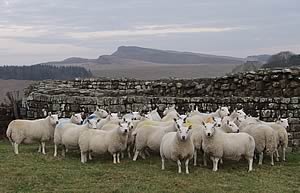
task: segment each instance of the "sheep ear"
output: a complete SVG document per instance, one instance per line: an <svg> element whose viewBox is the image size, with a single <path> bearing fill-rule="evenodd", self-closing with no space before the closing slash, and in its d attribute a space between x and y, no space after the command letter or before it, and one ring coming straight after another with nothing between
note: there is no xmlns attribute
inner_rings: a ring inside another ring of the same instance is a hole
<svg viewBox="0 0 300 193"><path fill-rule="evenodd" d="M86 121L90 124L91 123L89 119Z"/></svg>
<svg viewBox="0 0 300 193"><path fill-rule="evenodd" d="M72 111L71 116L74 116L75 114L75 112L73 112Z"/></svg>
<svg viewBox="0 0 300 193"><path fill-rule="evenodd" d="M183 123L186 123L187 119L187 118L186 116L183 120Z"/></svg>
<svg viewBox="0 0 300 193"><path fill-rule="evenodd" d="M176 122L177 122L177 119L176 118L172 119Z"/></svg>
<svg viewBox="0 0 300 193"><path fill-rule="evenodd" d="M97 123L99 123L101 119L99 119L98 118Z"/></svg>
<svg viewBox="0 0 300 193"><path fill-rule="evenodd" d="M119 122L119 126L122 127L121 122Z"/></svg>
<svg viewBox="0 0 300 193"><path fill-rule="evenodd" d="M189 125L188 130L188 131L192 129L192 125Z"/></svg>
<svg viewBox="0 0 300 193"><path fill-rule="evenodd" d="M202 120L202 125L205 126L205 122L203 121Z"/></svg>
<svg viewBox="0 0 300 193"><path fill-rule="evenodd" d="M48 116L51 116L53 114L50 112L48 112Z"/></svg>
<svg viewBox="0 0 300 193"><path fill-rule="evenodd" d="M123 122L127 122L125 118L123 118Z"/></svg>
<svg viewBox="0 0 300 193"><path fill-rule="evenodd" d="M229 120L227 120L227 124L229 124Z"/></svg>

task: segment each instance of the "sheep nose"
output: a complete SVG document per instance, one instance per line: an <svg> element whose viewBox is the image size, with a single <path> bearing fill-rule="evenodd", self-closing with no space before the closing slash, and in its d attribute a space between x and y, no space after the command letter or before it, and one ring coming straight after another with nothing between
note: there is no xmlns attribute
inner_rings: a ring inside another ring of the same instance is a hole
<svg viewBox="0 0 300 193"><path fill-rule="evenodd" d="M209 136L210 136L210 133L206 134Z"/></svg>
<svg viewBox="0 0 300 193"><path fill-rule="evenodd" d="M128 132L126 128L124 132L127 133Z"/></svg>
<svg viewBox="0 0 300 193"><path fill-rule="evenodd" d="M237 133L239 133L239 129L238 128Z"/></svg>
<svg viewBox="0 0 300 193"><path fill-rule="evenodd" d="M58 122L60 121L56 121L56 124L60 123Z"/></svg>
<svg viewBox="0 0 300 193"><path fill-rule="evenodd" d="M182 136L182 139L185 140L185 136Z"/></svg>

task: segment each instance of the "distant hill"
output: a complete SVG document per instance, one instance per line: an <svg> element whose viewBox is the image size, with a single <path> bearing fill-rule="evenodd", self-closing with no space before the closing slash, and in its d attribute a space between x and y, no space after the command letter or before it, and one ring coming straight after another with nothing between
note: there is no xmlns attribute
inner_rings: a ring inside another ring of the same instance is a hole
<svg viewBox="0 0 300 193"><path fill-rule="evenodd" d="M145 48L132 46L121 46L111 55L113 56L121 58L131 59L150 62L154 63L171 64L240 64L245 59L224 56L220 56L204 54L195 53L187 52L183 52L163 50Z"/></svg>
<svg viewBox="0 0 300 193"><path fill-rule="evenodd" d="M300 66L300 56L288 51L284 51L273 55L263 55L249 56L245 59L248 61L244 63L233 68L232 73L244 72L249 71L255 71L261 68L283 68L295 66Z"/></svg>
<svg viewBox="0 0 300 193"><path fill-rule="evenodd" d="M109 64L113 65L116 64L120 65L125 64L153 64L151 63L158 64L219 64L217 65L226 64L241 64L246 59L233 57L204 54L188 52L183 52L164 50L145 48L133 46L121 46L111 55L102 55L95 59L88 59L84 58L74 57L69 58L62 61L57 61L42 63L49 65L67 65L90 64Z"/></svg>
<svg viewBox="0 0 300 193"><path fill-rule="evenodd" d="M293 53L288 51L285 51L271 56L267 63L264 65L262 66L265 68L270 68L287 67L296 66L300 66L300 55L297 55Z"/></svg>

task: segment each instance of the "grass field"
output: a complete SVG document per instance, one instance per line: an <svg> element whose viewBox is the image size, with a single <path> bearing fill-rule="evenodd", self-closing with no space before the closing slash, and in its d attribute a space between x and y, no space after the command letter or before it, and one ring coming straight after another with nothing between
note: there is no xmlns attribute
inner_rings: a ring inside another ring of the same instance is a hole
<svg viewBox="0 0 300 193"><path fill-rule="evenodd" d="M171 162L167 162L165 171L160 170L161 164L158 156L135 162L127 159L121 160L121 164L113 165L110 156L95 157L94 160L84 165L80 163L80 157L77 151L70 152L65 159L52 157L53 150L49 148L46 156L36 153L37 146L31 145L22 145L18 156L14 155L10 145L7 141L1 140L0 145L0 193L9 192L99 192L103 193L108 192L172 192L178 193L183 192L256 192L284 193L289 192L300 192L300 154L293 153L289 153L287 157L288 161L277 163L272 167L268 164L270 160L266 160L267 164L259 167L255 163L253 172L247 173L247 162L233 162L225 161L224 165L220 167L219 171L215 173L211 171L211 167L207 168L200 166L190 166L190 174L178 174L176 164Z"/></svg>

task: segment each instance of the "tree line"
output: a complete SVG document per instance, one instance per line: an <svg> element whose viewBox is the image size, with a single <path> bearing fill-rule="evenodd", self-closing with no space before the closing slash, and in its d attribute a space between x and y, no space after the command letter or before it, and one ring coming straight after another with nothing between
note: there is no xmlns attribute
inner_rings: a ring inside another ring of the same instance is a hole
<svg viewBox="0 0 300 193"><path fill-rule="evenodd" d="M44 65L38 64L40 65L26 66L1 66L0 69L0 79L7 79L28 80L41 80L52 79L67 80L77 78L85 78L92 77L92 73L88 70L82 67L72 66L58 66Z"/></svg>

